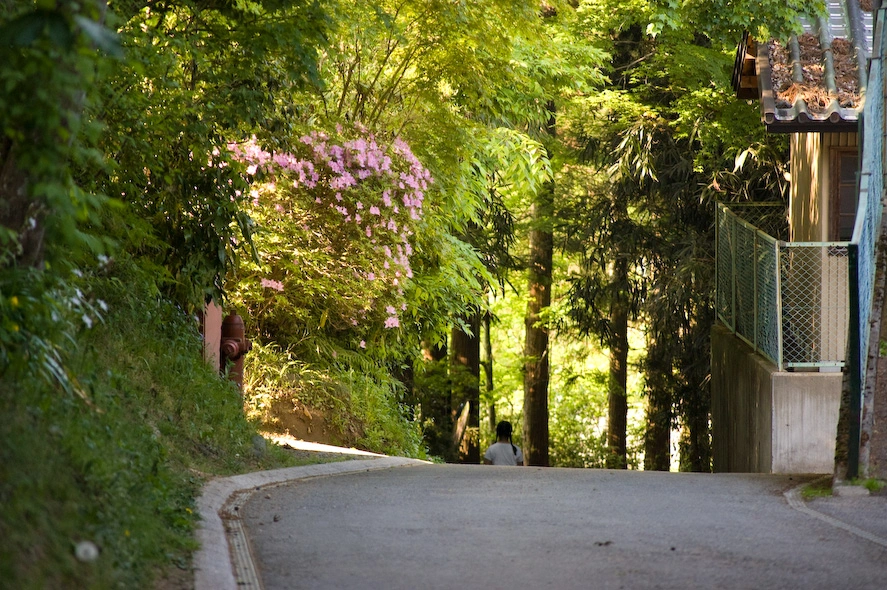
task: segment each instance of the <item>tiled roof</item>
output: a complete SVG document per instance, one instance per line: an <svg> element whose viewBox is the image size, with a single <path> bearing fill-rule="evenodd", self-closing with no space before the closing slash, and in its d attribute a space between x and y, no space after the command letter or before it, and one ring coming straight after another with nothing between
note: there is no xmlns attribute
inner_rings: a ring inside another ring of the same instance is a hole
<svg viewBox="0 0 887 590"><path fill-rule="evenodd" d="M748 34L744 35L737 52L733 75L733 86L739 98L760 98L762 119L770 132L844 131L856 127L863 106L866 84L867 61L873 32L873 16L871 12L861 10L859 0L827 1L827 15L812 21L803 21L803 34L791 36L786 46L775 40L765 44L756 42Z"/></svg>

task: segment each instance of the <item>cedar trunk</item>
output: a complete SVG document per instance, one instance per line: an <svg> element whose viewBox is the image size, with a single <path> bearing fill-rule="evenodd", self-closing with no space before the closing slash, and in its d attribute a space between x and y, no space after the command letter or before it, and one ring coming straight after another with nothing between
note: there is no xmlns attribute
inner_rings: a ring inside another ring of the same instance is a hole
<svg viewBox="0 0 887 590"><path fill-rule="evenodd" d="M491 338L491 313L487 310L483 315L483 330L484 360L482 363L485 374L485 391L491 400L494 388L493 353ZM495 431L497 423L495 404L491 401L488 407L488 418L491 431Z"/></svg>
<svg viewBox="0 0 887 590"><path fill-rule="evenodd" d="M550 306L553 262L553 236L551 225L554 209L554 181L549 181L537 193L531 209L531 228L529 238L529 276L527 313L525 317L524 378L524 423L523 432L524 456L526 465L549 466L549 434L548 411L549 367L549 329L541 320L541 312ZM547 108L550 115L546 131L552 139L556 134L556 112L554 103L549 101Z"/></svg>
<svg viewBox="0 0 887 590"><path fill-rule="evenodd" d="M549 466L548 390L549 386L549 330L541 321L541 312L551 304L551 278L553 259L553 235L546 227L553 204L553 186L549 185L541 191L532 209L535 226L530 235L529 297L525 322L524 407L524 455L528 465Z"/></svg>
<svg viewBox="0 0 887 590"><path fill-rule="evenodd" d="M713 318L709 309L703 307L698 315L687 314L681 328L684 343L679 361L679 371L684 380L679 393L682 404L681 420L684 426L680 444L681 464L681 471L704 472L711 472L712 468L710 421L711 413L710 375L711 371L710 358L707 353L711 350L707 327L712 324Z"/></svg>
<svg viewBox="0 0 887 590"><path fill-rule="evenodd" d="M668 471L670 467L670 439L672 406L671 391L671 376L673 359L668 346L663 345L660 341L661 336L652 334L648 337L647 348L647 358L645 362L646 384L647 390L646 429L644 441L644 469L648 471Z"/></svg>
<svg viewBox="0 0 887 590"><path fill-rule="evenodd" d="M457 327L453 329L451 341L452 385L452 407L455 424L453 442L460 463L480 463L479 438L480 377L480 314L476 313L469 317L463 318L471 331L471 335Z"/></svg>
<svg viewBox="0 0 887 590"><path fill-rule="evenodd" d="M440 457L448 462L456 461L452 446L453 419L451 412L451 391L447 365L448 349L445 341L438 345L423 345L423 355L426 362L423 374L423 384L418 397L420 408L419 418L422 424L425 440L430 455Z"/></svg>
<svg viewBox="0 0 887 590"><path fill-rule="evenodd" d="M608 418L607 441L608 448L607 467L613 469L627 469L627 390L628 324L628 303L621 292L611 304L610 319L611 338L610 346L608 396ZM616 266L619 273L627 272L624 264L621 260Z"/></svg>

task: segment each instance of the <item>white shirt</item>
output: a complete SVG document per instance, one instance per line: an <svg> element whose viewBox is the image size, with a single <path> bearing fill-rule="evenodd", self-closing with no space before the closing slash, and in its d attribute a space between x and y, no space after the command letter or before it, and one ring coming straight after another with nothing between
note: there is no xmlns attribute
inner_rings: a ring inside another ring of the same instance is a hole
<svg viewBox="0 0 887 590"><path fill-rule="evenodd" d="M503 465L512 466L523 465L524 458L521 450L518 446L513 448L511 443L497 442L489 447L484 454L484 458L492 462L493 465ZM518 449L515 455L514 448Z"/></svg>

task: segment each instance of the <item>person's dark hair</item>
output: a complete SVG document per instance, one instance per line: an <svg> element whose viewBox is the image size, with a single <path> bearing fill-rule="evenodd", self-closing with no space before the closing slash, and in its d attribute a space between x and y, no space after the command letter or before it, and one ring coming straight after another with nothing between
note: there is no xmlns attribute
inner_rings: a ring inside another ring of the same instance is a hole
<svg viewBox="0 0 887 590"><path fill-rule="evenodd" d="M507 421L500 421L497 425L496 429L497 437L500 438L511 437L513 429L511 423Z"/></svg>

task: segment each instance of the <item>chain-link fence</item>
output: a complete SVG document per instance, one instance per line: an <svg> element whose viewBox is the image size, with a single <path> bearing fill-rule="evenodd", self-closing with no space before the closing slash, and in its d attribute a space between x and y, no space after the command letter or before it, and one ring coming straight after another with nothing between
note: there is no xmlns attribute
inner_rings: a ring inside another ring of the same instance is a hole
<svg viewBox="0 0 887 590"><path fill-rule="evenodd" d="M848 315L848 243L795 243L779 240L747 221L749 207L740 208L741 216L723 204L719 204L717 215L717 307L720 320L757 351L775 363L780 370L805 367L840 367L844 365ZM785 208L782 204L752 209L757 219L785 220ZM782 233L782 221L771 226L776 233Z"/></svg>
<svg viewBox="0 0 887 590"><path fill-rule="evenodd" d="M858 303L858 333L859 347L854 351L858 356L854 361L858 374L859 398L867 386L867 372L866 368L869 352L876 259L876 247L881 225L883 189L883 169L885 122L885 95L887 90L882 59L887 53L887 37L883 30L885 10L881 9L877 15L877 22L868 74L869 87L866 96L862 124L862 167L858 209L852 241L858 248L856 286L855 298Z"/></svg>

